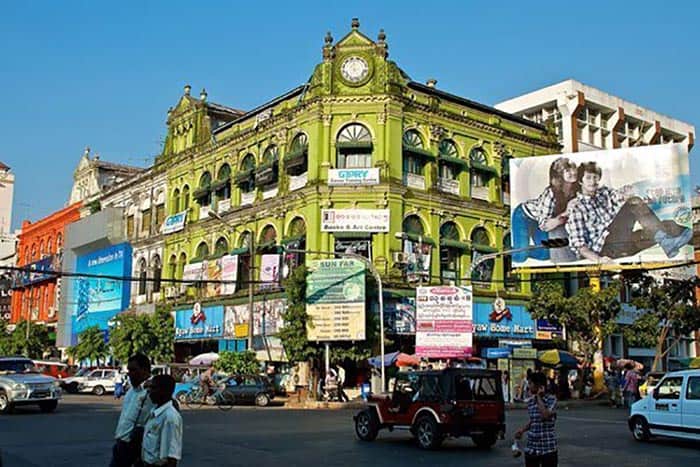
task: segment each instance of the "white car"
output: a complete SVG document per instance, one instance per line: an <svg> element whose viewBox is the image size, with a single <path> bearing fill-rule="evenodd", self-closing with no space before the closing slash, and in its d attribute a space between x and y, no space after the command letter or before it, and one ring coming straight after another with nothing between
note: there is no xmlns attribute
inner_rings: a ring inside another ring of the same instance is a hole
<svg viewBox="0 0 700 467"><path fill-rule="evenodd" d="M61 383L64 388L69 392L91 393L100 396L108 392L113 392L115 388L115 384L117 379L118 370L114 369L94 369L79 373L75 376L63 379Z"/></svg>
<svg viewBox="0 0 700 467"><path fill-rule="evenodd" d="M646 441L653 436L673 437L694 440L700 440L700 370L685 370L666 374L646 397L632 405L629 420L629 427L635 439L639 441Z"/></svg>

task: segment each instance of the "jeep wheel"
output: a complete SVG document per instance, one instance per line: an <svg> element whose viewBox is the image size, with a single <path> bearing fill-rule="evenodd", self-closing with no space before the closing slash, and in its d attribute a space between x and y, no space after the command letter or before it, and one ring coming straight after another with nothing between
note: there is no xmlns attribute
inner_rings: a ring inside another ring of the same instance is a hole
<svg viewBox="0 0 700 467"><path fill-rule="evenodd" d="M379 429L377 417L373 410L364 410L357 415L355 419L355 431L357 436L360 440L369 442L376 439Z"/></svg>
<svg viewBox="0 0 700 467"><path fill-rule="evenodd" d="M39 407L42 413L49 413L54 412L58 405L58 401L54 400L51 401L44 401L39 403Z"/></svg>
<svg viewBox="0 0 700 467"><path fill-rule="evenodd" d="M416 434L416 439L420 448L428 450L437 449L441 444L443 440L443 436L440 432L440 427L432 415L422 415L416 422L414 430Z"/></svg>
<svg viewBox="0 0 700 467"><path fill-rule="evenodd" d="M105 394L105 389L103 386L99 385L98 385L94 387L92 393L97 396L101 396Z"/></svg>
<svg viewBox="0 0 700 467"><path fill-rule="evenodd" d="M497 440L497 434L492 432L487 432L482 434L472 436L472 439L478 448L483 449L489 449L494 446Z"/></svg>
<svg viewBox="0 0 700 467"><path fill-rule="evenodd" d="M631 428L634 439L641 442L647 442L650 438L650 434L648 425L646 421L643 417L635 416L631 423Z"/></svg>
<svg viewBox="0 0 700 467"><path fill-rule="evenodd" d="M0 414L7 414L11 413L13 409L13 405L12 404L9 400L5 392L4 391L0 391Z"/></svg>

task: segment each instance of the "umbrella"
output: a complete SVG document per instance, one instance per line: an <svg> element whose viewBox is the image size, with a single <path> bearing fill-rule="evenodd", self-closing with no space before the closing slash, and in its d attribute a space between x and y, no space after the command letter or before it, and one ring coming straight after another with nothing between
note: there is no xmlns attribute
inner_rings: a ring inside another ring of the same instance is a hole
<svg viewBox="0 0 700 467"><path fill-rule="evenodd" d="M190 360L189 363L191 365L210 365L214 362L219 359L218 353L212 352L208 353L205 353L198 355Z"/></svg>
<svg viewBox="0 0 700 467"><path fill-rule="evenodd" d="M420 365L420 359L414 355L404 354L406 353L400 353L396 359L396 366L402 367L409 366Z"/></svg>
<svg viewBox="0 0 700 467"><path fill-rule="evenodd" d="M385 354L382 359L382 356L375 356L368 359L367 360L370 365L376 368L380 368L382 366L387 367L392 365L396 360L400 352L391 352L393 353Z"/></svg>
<svg viewBox="0 0 700 467"><path fill-rule="evenodd" d="M568 352L556 349L549 350L538 352L538 360L545 366L556 368L571 368L573 369L578 368L579 364L577 358L572 354Z"/></svg>
<svg viewBox="0 0 700 467"><path fill-rule="evenodd" d="M635 370L641 371L644 367L645 366L641 363L630 359L620 359L616 362L616 366L619 368L624 368L628 366L632 366Z"/></svg>

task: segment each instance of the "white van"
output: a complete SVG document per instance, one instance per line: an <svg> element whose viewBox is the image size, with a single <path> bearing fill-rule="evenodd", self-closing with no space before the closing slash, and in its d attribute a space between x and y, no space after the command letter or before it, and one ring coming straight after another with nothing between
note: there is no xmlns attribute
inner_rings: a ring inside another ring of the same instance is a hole
<svg viewBox="0 0 700 467"><path fill-rule="evenodd" d="M688 370L669 373L664 376L656 385L653 391L644 398L632 405L629 420L629 427L635 439L639 441L646 441L652 436L658 436L673 437L694 440L700 440L700 370Z"/></svg>

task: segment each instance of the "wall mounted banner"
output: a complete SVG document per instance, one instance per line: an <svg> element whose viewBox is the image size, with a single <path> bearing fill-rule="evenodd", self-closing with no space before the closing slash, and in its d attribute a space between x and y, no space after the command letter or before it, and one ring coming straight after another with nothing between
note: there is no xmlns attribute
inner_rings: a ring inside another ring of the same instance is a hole
<svg viewBox="0 0 700 467"><path fill-rule="evenodd" d="M328 169L328 186L362 186L379 184L379 168L363 168L359 169Z"/></svg>
<svg viewBox="0 0 700 467"><path fill-rule="evenodd" d="M258 336L262 335L269 336L275 335L281 330L284 325L282 316L286 309L287 303L286 299L272 299L254 302L253 335ZM230 306L225 306L224 324L224 337L231 338L246 338L248 333L249 307L247 303L238 305Z"/></svg>
<svg viewBox="0 0 700 467"><path fill-rule="evenodd" d="M536 336L535 322L524 305L512 305L504 301L502 306L501 304L476 302L474 305L474 313L473 317L474 325L474 332L477 337L508 338L534 339Z"/></svg>
<svg viewBox="0 0 700 467"><path fill-rule="evenodd" d="M538 249L512 254L515 267L543 267L565 264L570 266L603 263L683 262L693 260L691 198L688 153L686 144L666 144L621 149L510 159L512 240L514 249L540 245L542 240L550 238L567 238L570 246L556 249Z"/></svg>
<svg viewBox="0 0 700 467"><path fill-rule="evenodd" d="M226 255L219 259L221 267L221 279L224 281L230 281L230 282L222 284L222 295L229 295L235 293L236 289L236 285L238 268L238 255Z"/></svg>
<svg viewBox="0 0 700 467"><path fill-rule="evenodd" d="M263 283L259 285L261 289L271 288L279 284L280 276L280 267L281 255L277 254L263 254L261 257L260 281Z"/></svg>
<svg viewBox="0 0 700 467"><path fill-rule="evenodd" d="M473 331L472 312L472 287L440 286L433 287L417 287L416 292L416 355L429 358L458 358L472 356L472 335Z"/></svg>
<svg viewBox="0 0 700 467"><path fill-rule="evenodd" d="M306 311L310 318L307 328L308 340L312 341L365 340L365 266L361 261L350 259L334 259L332 260L314 260L309 262L310 273L307 277L306 301Z"/></svg>
<svg viewBox="0 0 700 467"><path fill-rule="evenodd" d="M175 315L175 340L204 339L218 338L223 337L224 323L224 306L202 307L199 303L195 303L192 309L176 310Z"/></svg>
<svg viewBox="0 0 700 467"><path fill-rule="evenodd" d="M164 222L162 228L162 234L169 234L177 232L183 230L186 222L187 212L189 211L183 211L176 214L167 217Z"/></svg>
<svg viewBox="0 0 700 467"><path fill-rule="evenodd" d="M389 209L322 209L322 223L321 230L324 232L389 232L390 218L390 214Z"/></svg>

